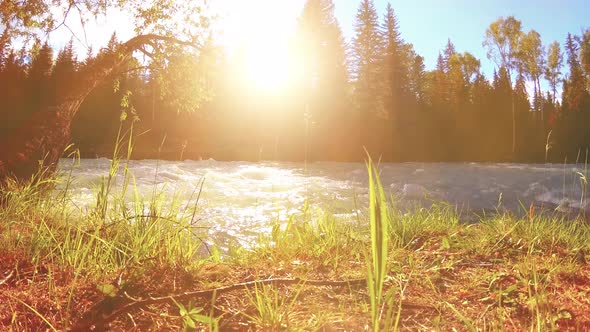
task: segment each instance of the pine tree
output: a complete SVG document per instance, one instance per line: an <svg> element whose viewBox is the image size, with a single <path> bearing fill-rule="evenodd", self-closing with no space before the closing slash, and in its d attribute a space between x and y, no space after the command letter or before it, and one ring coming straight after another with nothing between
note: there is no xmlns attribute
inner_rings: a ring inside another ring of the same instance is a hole
<svg viewBox="0 0 590 332"><path fill-rule="evenodd" d="M579 46L574 39L571 34L568 34L565 45L567 56L567 61L570 68L569 76L564 84L563 99L563 104L569 111L578 111L582 109L587 102L588 98L588 91L586 91L586 79L584 76L579 57Z"/></svg>
<svg viewBox="0 0 590 332"><path fill-rule="evenodd" d="M516 125L516 105L511 82L508 71L505 67L501 67L494 78L492 95L493 105L493 116L491 124L495 131L495 135L497 139L495 143L497 147L495 159L505 159L511 152L515 158L516 136L510 134L515 134L513 129ZM511 105L515 106L511 113Z"/></svg>
<svg viewBox="0 0 590 332"><path fill-rule="evenodd" d="M450 108L453 112L461 112L467 102L468 83L466 79L466 74L464 73L463 58L461 54L454 53L450 57L447 64L448 70L446 74L448 83L447 87L449 104Z"/></svg>
<svg viewBox="0 0 590 332"><path fill-rule="evenodd" d="M25 66L23 62L14 51L9 50L5 58L0 73L0 99L2 102L0 105L0 137L11 132L21 124L26 119L26 115L24 111L24 104L28 97L25 93L25 87L26 77Z"/></svg>
<svg viewBox="0 0 590 332"><path fill-rule="evenodd" d="M431 89L432 101L432 105L435 110L441 111L447 108L449 103L447 91L447 87L448 83L445 68L444 56L440 53L437 59L437 65L434 74L433 81Z"/></svg>
<svg viewBox="0 0 590 332"><path fill-rule="evenodd" d="M335 146L343 143L342 133L350 130L345 128L346 124L349 96L348 76L344 42L343 36L334 13L334 5L332 0L307 0L298 23L297 32L297 48L299 52L299 67L297 83L302 94L296 115L292 123L301 123L306 136L299 140L315 141L314 145L306 144L311 151L306 148L306 157L316 159L339 150L343 155L347 153L344 147L336 148Z"/></svg>
<svg viewBox="0 0 590 332"><path fill-rule="evenodd" d="M354 62L355 98L360 111L362 112L375 114L382 117L384 116L384 110L382 102L382 93L381 80L379 76L382 72L381 67L382 63L383 43L379 30L378 15L372 0L362 0L357 12L355 24L355 35L352 49Z"/></svg>
<svg viewBox="0 0 590 332"><path fill-rule="evenodd" d="M423 96L417 97L417 95L422 93L424 74L423 70L417 62L415 53L410 45L406 45L401 36L398 20L392 6L388 2L383 20L379 28L382 43L382 55L379 70L381 104L384 109L383 115L389 118L390 143L391 147L385 148L391 151L392 158L399 160L404 158L403 153L408 148L401 143L407 138L406 130L411 106L414 106L416 98L423 98ZM416 81L415 91L411 91L411 77L413 73Z"/></svg>
<svg viewBox="0 0 590 332"><path fill-rule="evenodd" d="M307 0L302 15L299 20L298 29L298 44L301 54L301 75L303 80L304 90L314 94L320 89L327 87L335 91L327 95L344 93L347 89L348 76L343 35L334 14L334 6L331 0Z"/></svg>
<svg viewBox="0 0 590 332"><path fill-rule="evenodd" d="M443 64L444 68L447 73L451 70L451 60L453 56L457 54L456 48L455 46L449 38L447 41L447 43L443 52Z"/></svg>
<svg viewBox="0 0 590 332"><path fill-rule="evenodd" d="M50 98L49 88L50 78L53 66L53 51L46 41L34 56L30 65L27 78L28 92L29 97L28 114L35 112L40 109L41 106L48 106Z"/></svg>
<svg viewBox="0 0 590 332"><path fill-rule="evenodd" d="M521 159L533 160L543 144L546 137L543 129L538 121L535 120L539 118L537 112L531 112L531 104L529 100L529 95L527 91L526 84L527 80L524 73L518 75L515 83L514 92L515 103L517 112L517 124L521 129L518 133L518 142L517 146L519 147L518 156Z"/></svg>
<svg viewBox="0 0 590 332"><path fill-rule="evenodd" d="M426 77L424 59L422 56L415 54L413 57L409 74L409 88L410 92L418 103L419 104L423 104L425 101L425 91Z"/></svg>
<svg viewBox="0 0 590 332"><path fill-rule="evenodd" d="M494 117L494 113L490 106L492 102L491 94L493 89L487 78L479 71L473 81L470 92L471 108L472 119L471 128L472 132L471 139L472 148L471 153L472 160L489 160L490 156L488 151L488 146L492 146L497 139L497 135L491 121Z"/></svg>
<svg viewBox="0 0 590 332"><path fill-rule="evenodd" d="M77 61L75 58L73 47L73 42L71 39L67 45L59 52L51 75L52 101L58 100L60 96L65 95L72 86L77 67Z"/></svg>
<svg viewBox="0 0 590 332"><path fill-rule="evenodd" d="M384 93L385 105L391 118L394 118L400 111L408 81L408 71L403 58L404 48L404 42L399 31L399 25L393 9L390 3L388 3L385 15L384 20L381 26L380 32L385 45L384 52L382 70L386 87Z"/></svg>
<svg viewBox="0 0 590 332"><path fill-rule="evenodd" d="M106 50L109 51L114 51L116 47L119 43L116 32L113 32L107 44Z"/></svg>

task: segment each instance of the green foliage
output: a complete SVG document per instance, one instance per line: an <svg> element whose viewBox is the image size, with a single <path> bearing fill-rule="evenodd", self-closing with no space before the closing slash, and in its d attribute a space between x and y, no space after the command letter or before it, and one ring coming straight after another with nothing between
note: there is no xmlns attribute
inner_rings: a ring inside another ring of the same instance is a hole
<svg viewBox="0 0 590 332"><path fill-rule="evenodd" d="M512 70L517 68L518 49L523 35L522 30L522 22L512 16L506 17L506 18L502 17L490 24L489 28L486 31L485 38L483 45L487 50L487 54L488 58L496 62L497 66L506 68L509 77L511 77Z"/></svg>
<svg viewBox="0 0 590 332"><path fill-rule="evenodd" d="M286 329L287 331L291 327L290 320L290 315L303 287L303 285L293 294L291 299L283 295L273 285L255 285L254 292L247 290L246 295L250 303L256 308L257 316L241 313L254 322L259 326L268 330L274 331Z"/></svg>
<svg viewBox="0 0 590 332"><path fill-rule="evenodd" d="M555 41L549 45L548 51L548 55L547 64L545 75L546 80L549 82L553 95L554 100L557 94L557 88L560 83L561 79L561 70L563 63L563 55L561 51L559 42Z"/></svg>
<svg viewBox="0 0 590 332"><path fill-rule="evenodd" d="M82 24L99 19L107 14L109 10L120 10L129 14L134 20L135 32L139 34L146 33L155 33L163 35L175 36L196 42L201 35L203 29L207 29L209 25L209 19L205 17L204 1L148 0L100 0L75 3L68 0L32 0L22 4L11 2L4 3L0 12L0 17L7 27L6 34L9 38L25 37L25 41L41 37L62 28L64 23L76 11Z"/></svg>
<svg viewBox="0 0 590 332"><path fill-rule="evenodd" d="M370 300L373 327L373 331L380 331L380 313L382 309L383 301L383 290L388 270L387 258L389 250L388 242L389 236L390 214L384 192L377 169L369 156L367 168L369 173L369 216L371 240L371 259L367 267L367 282Z"/></svg>
<svg viewBox="0 0 590 332"><path fill-rule="evenodd" d="M200 323L204 324L208 326L210 332L214 332L219 331L218 319L213 318L202 314L203 309L195 307L192 302L186 306L178 302L173 299L174 302L179 309L179 313L183 322L185 331L194 331L197 327L196 323Z"/></svg>

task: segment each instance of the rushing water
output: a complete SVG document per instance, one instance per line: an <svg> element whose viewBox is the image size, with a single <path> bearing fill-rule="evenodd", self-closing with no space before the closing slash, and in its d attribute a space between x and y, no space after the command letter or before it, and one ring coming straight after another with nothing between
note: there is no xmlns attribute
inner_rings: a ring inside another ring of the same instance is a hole
<svg viewBox="0 0 590 332"><path fill-rule="evenodd" d="M364 163L345 163L323 162L314 163L264 162L253 163L248 162L188 161L177 162L146 160L130 162L130 170L135 179L138 191L143 198L148 199L156 192L166 192L169 196L178 195L188 210L194 208L200 183L204 180L203 189L198 205L199 216L213 235L220 234L238 239L242 243L250 242L259 232L268 231L273 220L285 220L288 216L301 211L306 200L313 206L324 208L342 217L350 216L355 210L355 202L362 206L367 200L367 172ZM474 211L501 208L519 211L521 205L526 206L533 204L560 208L587 209L590 205L582 201L584 188L580 177L585 173L583 165L538 165L471 163L402 163L380 165L381 179L385 189L398 198L401 207L418 204L427 205L437 202L446 202L456 205L460 211ZM62 160L60 164L61 170L68 173L72 171L73 182L70 191L74 205L83 211L95 204L98 185L103 177L108 175L110 161L106 159L85 159L72 168L72 161ZM120 185L123 181L120 174L116 182Z"/></svg>

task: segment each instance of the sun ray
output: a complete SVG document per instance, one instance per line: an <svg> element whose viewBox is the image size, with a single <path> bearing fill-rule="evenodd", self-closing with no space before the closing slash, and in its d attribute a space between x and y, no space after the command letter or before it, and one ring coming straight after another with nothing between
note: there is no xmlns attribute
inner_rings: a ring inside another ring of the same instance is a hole
<svg viewBox="0 0 590 332"><path fill-rule="evenodd" d="M266 0L244 1L237 0L224 2L221 9L222 44L226 47L233 56L234 63L239 69L235 71L241 73L243 79L249 88L253 88L270 93L277 93L285 88L291 72L290 66L291 60L289 50L289 42L295 27L297 14L300 10L301 4L297 1L293 1L286 4L280 1Z"/></svg>

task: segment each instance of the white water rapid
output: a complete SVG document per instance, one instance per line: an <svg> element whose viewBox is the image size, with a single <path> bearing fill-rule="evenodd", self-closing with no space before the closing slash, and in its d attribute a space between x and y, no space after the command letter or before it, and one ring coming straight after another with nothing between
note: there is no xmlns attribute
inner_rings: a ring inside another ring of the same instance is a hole
<svg viewBox="0 0 590 332"><path fill-rule="evenodd" d="M351 216L355 210L355 200L361 207L367 202L367 172L364 163L348 163L320 162L316 163L260 162L172 161L143 160L130 162L130 174L134 176L139 194L145 199L149 199L154 192L164 192L170 197L177 195L187 210L194 208L200 183L204 179L203 190L198 205L198 215L213 235L221 233L244 243L254 240L258 233L268 231L275 220L286 220L290 215L301 211L306 200L314 207L322 207L342 217ZM475 163L402 163L400 164L380 164L381 178L385 189L399 199L401 207L418 204L429 205L433 202L449 202L462 211L492 210L498 207L515 211L522 210L521 205L528 207L531 203L561 209L585 210L590 207L582 194L585 189L581 176L585 174L584 165L538 165ZM63 175L67 177L71 170L72 180L69 191L76 208L84 211L96 204L96 195L101 178L108 175L110 161L106 159L83 159L78 166L72 166L72 160L62 160L59 165ZM119 187L123 183L120 169L116 183Z"/></svg>

